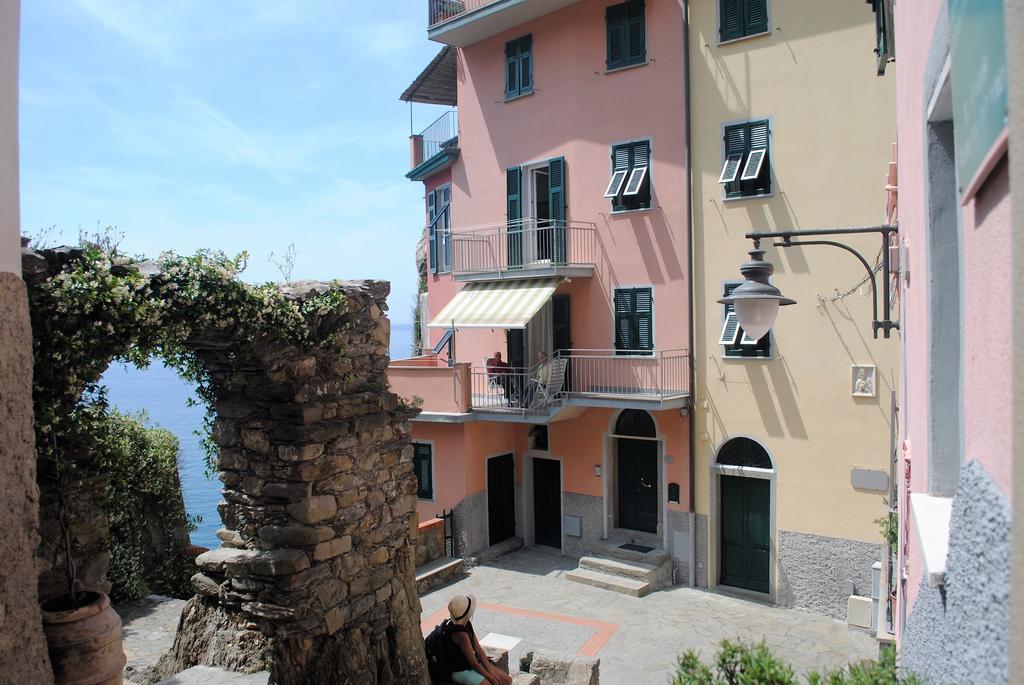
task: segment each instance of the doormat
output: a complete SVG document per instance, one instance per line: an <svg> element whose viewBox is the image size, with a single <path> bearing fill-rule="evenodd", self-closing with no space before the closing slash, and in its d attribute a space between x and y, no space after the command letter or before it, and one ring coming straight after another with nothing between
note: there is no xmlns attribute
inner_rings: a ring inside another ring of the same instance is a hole
<svg viewBox="0 0 1024 685"><path fill-rule="evenodd" d="M631 543L627 543L619 546L620 549L628 550L643 553L653 551L654 547L645 546Z"/></svg>

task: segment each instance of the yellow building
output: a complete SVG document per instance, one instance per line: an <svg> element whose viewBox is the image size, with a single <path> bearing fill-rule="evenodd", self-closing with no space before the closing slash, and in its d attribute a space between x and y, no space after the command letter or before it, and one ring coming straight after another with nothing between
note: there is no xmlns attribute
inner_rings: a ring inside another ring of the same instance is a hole
<svg viewBox="0 0 1024 685"><path fill-rule="evenodd" d="M830 246L776 248L764 240L765 259L776 266L772 283L798 303L781 310L773 330L760 341L747 340L719 299L742 280L738 269L752 247L747 232L878 225L886 222L885 180L895 138L895 80L875 78L875 25L870 6L846 0L695 0L690 3L691 129L695 337L694 498L697 517L696 584L757 594L778 603L846 619L848 604L869 614L870 600L848 598L872 595L872 563L884 561L884 544L876 520L885 515L889 473L891 392L896 389L899 337L872 339L871 293L865 268L850 254ZM840 236L872 262L880 252L879 236Z"/></svg>

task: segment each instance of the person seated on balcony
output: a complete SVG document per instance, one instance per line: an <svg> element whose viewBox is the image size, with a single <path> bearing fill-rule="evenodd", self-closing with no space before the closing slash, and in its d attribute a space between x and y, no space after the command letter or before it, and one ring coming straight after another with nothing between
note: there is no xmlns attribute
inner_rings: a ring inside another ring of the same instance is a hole
<svg viewBox="0 0 1024 685"><path fill-rule="evenodd" d="M550 383L552 370L546 351L540 351L537 358L538 362L525 393L524 398L523 406L528 408L532 405L538 391L542 388L546 388Z"/></svg>
<svg viewBox="0 0 1024 685"><path fill-rule="evenodd" d="M502 388L503 390L506 402L511 406L515 401L515 385L513 381L512 368L507 362L503 361L501 352L495 351L492 357L487 359L485 363L488 377L491 384Z"/></svg>

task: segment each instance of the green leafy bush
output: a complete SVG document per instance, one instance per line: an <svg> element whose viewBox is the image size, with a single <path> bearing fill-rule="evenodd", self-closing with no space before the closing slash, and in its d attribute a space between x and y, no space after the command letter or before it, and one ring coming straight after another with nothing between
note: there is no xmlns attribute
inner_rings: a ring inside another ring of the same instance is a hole
<svg viewBox="0 0 1024 685"><path fill-rule="evenodd" d="M111 597L116 603L153 593L182 598L193 595L189 580L195 568L185 551L188 541L187 533L195 529L187 518L182 499L178 469L179 444L177 438L167 430L147 426L147 417L144 413L128 415L107 409L102 401L90 405L89 410L101 412L94 425L99 451L109 478L104 505L110 524L109 548L111 557L108 577L112 584Z"/></svg>
<svg viewBox="0 0 1024 685"><path fill-rule="evenodd" d="M695 650L689 650L681 656L672 684L677 685L797 685L798 680L792 667L771 653L763 642L756 644L736 643L725 640L720 643L720 648L712 668L702 662ZM822 674L812 673L806 679L807 685L918 685L919 681L911 675L901 679L896 670L894 650L886 649L878 660L866 661Z"/></svg>

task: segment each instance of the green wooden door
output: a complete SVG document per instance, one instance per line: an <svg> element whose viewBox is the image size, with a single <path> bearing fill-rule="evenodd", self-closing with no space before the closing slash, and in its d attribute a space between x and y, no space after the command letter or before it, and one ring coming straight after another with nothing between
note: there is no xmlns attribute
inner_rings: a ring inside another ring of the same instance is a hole
<svg viewBox="0 0 1024 685"><path fill-rule="evenodd" d="M770 481L765 479L724 476L720 476L721 519L721 584L767 593L770 589Z"/></svg>

